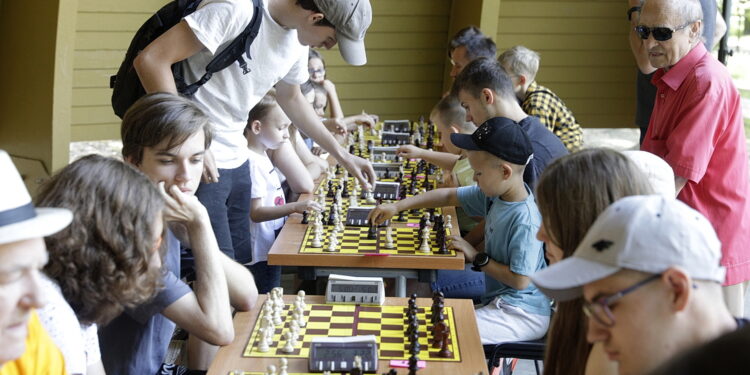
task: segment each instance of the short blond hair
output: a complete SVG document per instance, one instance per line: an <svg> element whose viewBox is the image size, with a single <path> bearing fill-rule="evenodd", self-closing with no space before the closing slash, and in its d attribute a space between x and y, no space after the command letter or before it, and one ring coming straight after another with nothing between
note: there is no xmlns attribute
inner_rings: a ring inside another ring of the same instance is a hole
<svg viewBox="0 0 750 375"><path fill-rule="evenodd" d="M511 48L503 52L498 58L498 60L502 66L509 70L509 73L516 75L524 75L529 81L533 81L538 71L540 63L540 55L536 52L520 45Z"/></svg>

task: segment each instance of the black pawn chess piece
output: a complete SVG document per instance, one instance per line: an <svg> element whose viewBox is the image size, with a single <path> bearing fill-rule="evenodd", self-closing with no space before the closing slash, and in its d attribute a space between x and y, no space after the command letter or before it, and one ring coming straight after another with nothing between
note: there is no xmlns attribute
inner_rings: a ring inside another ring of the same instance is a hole
<svg viewBox="0 0 750 375"><path fill-rule="evenodd" d="M368 230L367 238L373 240L373 239L377 239L377 229L375 225L370 225L369 229Z"/></svg>
<svg viewBox="0 0 750 375"><path fill-rule="evenodd" d="M383 373L383 375L398 375L396 369L391 369L387 372L389 373Z"/></svg>
<svg viewBox="0 0 750 375"><path fill-rule="evenodd" d="M303 211L302 216L301 224L308 224L308 211Z"/></svg>
<svg viewBox="0 0 750 375"><path fill-rule="evenodd" d="M343 183L342 192L342 196L343 198L347 198L350 196L348 186L348 181L344 181Z"/></svg>
<svg viewBox="0 0 750 375"><path fill-rule="evenodd" d="M333 198L334 196L333 181L331 180L329 180L327 186L327 195L325 195L329 198Z"/></svg>
<svg viewBox="0 0 750 375"><path fill-rule="evenodd" d="M400 182L398 183L402 182L403 176L403 174L399 172L398 173L395 179L395 182Z"/></svg>
<svg viewBox="0 0 750 375"><path fill-rule="evenodd" d="M335 209L333 205L332 205L330 210L327 222L327 225L334 225L335 223L335 218L334 220L335 213Z"/></svg>
<svg viewBox="0 0 750 375"><path fill-rule="evenodd" d="M341 173L341 168L339 164L338 163L335 167L335 174L337 175Z"/></svg>
<svg viewBox="0 0 750 375"><path fill-rule="evenodd" d="M405 215L405 211L400 211L396 220L397 221L401 222L405 222L406 220Z"/></svg>
<svg viewBox="0 0 750 375"><path fill-rule="evenodd" d="M391 178L390 173L388 168L387 167L383 176L384 179L389 179Z"/></svg>
<svg viewBox="0 0 750 375"><path fill-rule="evenodd" d="M350 154L355 155L355 147L353 144L349 146L349 152Z"/></svg>
<svg viewBox="0 0 750 375"><path fill-rule="evenodd" d="M409 353L413 355L417 355L420 353L421 349L421 345L418 340L411 342L409 348Z"/></svg>

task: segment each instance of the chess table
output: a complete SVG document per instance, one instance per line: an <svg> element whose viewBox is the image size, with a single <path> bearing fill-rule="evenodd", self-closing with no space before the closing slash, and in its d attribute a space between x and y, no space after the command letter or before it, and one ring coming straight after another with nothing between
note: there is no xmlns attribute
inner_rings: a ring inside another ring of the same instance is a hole
<svg viewBox="0 0 750 375"><path fill-rule="evenodd" d="M288 374L308 374L309 341L314 337L327 336L376 335L379 345L379 366L377 374L388 372L391 360L406 360L408 356L404 311L407 306L407 299L388 297L382 306L324 304L324 296L307 296L306 301L307 326L300 329L300 336L294 352L287 354L281 351L284 341L279 339L284 328L277 328L270 350L264 353L256 351L257 321L266 297L261 295L256 305L250 312L239 312L234 316L235 339L230 345L220 348L208 372L209 375L235 375L264 374L269 363L278 366L280 357L288 358ZM421 375L442 374L476 374L487 370L471 301L463 299L445 299L446 321L451 332L450 341L451 357L443 358L436 354L438 350L429 345L432 334L427 331L430 307L432 303L431 298L418 298L420 325L420 342L423 346L418 358L426 362L426 367L417 373ZM287 309L296 296L284 296ZM407 368L398 368L399 374L407 374ZM287 327L290 316L285 316Z"/></svg>

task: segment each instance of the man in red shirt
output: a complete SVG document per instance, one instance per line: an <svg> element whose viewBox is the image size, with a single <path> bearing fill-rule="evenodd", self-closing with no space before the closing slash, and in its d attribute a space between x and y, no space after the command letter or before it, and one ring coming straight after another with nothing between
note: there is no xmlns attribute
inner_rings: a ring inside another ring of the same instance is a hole
<svg viewBox="0 0 750 375"><path fill-rule="evenodd" d="M698 0L647 0L643 6L636 31L643 40L650 64L657 69L651 81L658 89L654 109L642 148L663 158L674 169L677 197L706 216L715 228L722 245L722 265L728 269L724 286L725 301L733 315L742 316L746 283L750 278L750 212L748 205L748 161L739 94L726 68L707 51L701 41L702 13Z"/></svg>

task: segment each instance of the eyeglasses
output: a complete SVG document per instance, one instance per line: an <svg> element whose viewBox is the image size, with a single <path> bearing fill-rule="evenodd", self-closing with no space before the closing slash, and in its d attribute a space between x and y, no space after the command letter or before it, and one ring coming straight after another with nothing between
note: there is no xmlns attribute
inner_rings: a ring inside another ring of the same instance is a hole
<svg viewBox="0 0 750 375"><path fill-rule="evenodd" d="M681 30L693 24L696 21L692 21L681 26L675 29L673 29L666 27L654 27L650 28L646 26L641 25L635 26L635 30L642 40L647 40L651 34L656 41L667 41L671 39L674 32Z"/></svg>
<svg viewBox="0 0 750 375"><path fill-rule="evenodd" d="M311 69L308 69L309 74L321 73L325 73L325 68L314 69L310 68Z"/></svg>
<svg viewBox="0 0 750 375"><path fill-rule="evenodd" d="M655 274L642 281L609 296L600 297L596 301L590 302L584 301L583 308L583 312L590 318L607 327L611 327L615 325L615 319L609 307L626 295L651 282L660 278L662 274Z"/></svg>

